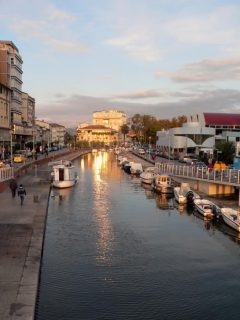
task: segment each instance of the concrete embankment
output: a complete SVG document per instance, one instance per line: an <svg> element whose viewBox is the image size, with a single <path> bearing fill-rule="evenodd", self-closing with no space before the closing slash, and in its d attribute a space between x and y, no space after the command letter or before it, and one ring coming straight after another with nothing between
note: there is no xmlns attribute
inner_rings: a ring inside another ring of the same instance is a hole
<svg viewBox="0 0 240 320"><path fill-rule="evenodd" d="M49 173L47 162L53 160L51 156L50 158L42 159L37 162L27 164L24 168L19 169L16 175L18 184L23 184L27 193L23 206L20 206L20 200L18 197L12 198L10 190L6 188L7 184L5 184L0 193L0 297L0 319L7 320L14 320L18 319L27 320L33 320L38 284L44 234L50 190ZM54 156L57 158L72 160L88 152L89 151L76 151Z"/></svg>

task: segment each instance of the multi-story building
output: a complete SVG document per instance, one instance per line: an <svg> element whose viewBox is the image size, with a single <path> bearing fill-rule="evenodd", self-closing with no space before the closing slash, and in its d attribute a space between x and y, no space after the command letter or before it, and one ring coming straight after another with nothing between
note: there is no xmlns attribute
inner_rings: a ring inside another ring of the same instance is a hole
<svg viewBox="0 0 240 320"><path fill-rule="evenodd" d="M34 134L34 139L33 137L34 144L36 144L41 145L41 149L44 150L45 146L48 145L48 147L51 143L51 128L49 123L43 120L41 120L35 119Z"/></svg>
<svg viewBox="0 0 240 320"><path fill-rule="evenodd" d="M18 49L12 41L0 41L0 50L2 51L2 55L5 56L5 66L4 68L6 72L5 77L6 79L10 79L10 86L12 90L11 103L12 122L16 125L22 125L21 110L21 106L22 102L21 98L22 92L22 72L23 74L22 67L23 61ZM10 61L10 67L8 66Z"/></svg>
<svg viewBox="0 0 240 320"><path fill-rule="evenodd" d="M66 132L67 132L65 127L61 125L54 123L50 123L51 137L51 141L54 145L58 145L60 147L64 146L66 143Z"/></svg>
<svg viewBox="0 0 240 320"><path fill-rule="evenodd" d="M3 84L0 79L0 158L5 158L7 153L9 152L11 136L9 135L11 134L10 127L10 103L11 89Z"/></svg>
<svg viewBox="0 0 240 320"><path fill-rule="evenodd" d="M11 118L10 107L11 97L12 91L10 85L10 56L7 50L1 50L0 46L0 157L4 158L6 153L10 147L11 131L10 132L11 124Z"/></svg>
<svg viewBox="0 0 240 320"><path fill-rule="evenodd" d="M35 113L35 99L31 97L28 93L24 93L23 91L22 96L22 104L21 108L22 114L22 122L26 124L31 127L34 125Z"/></svg>
<svg viewBox="0 0 240 320"><path fill-rule="evenodd" d="M94 143L98 145L110 146L115 145L118 143L118 135L117 131L111 128L103 126L104 125L88 125L90 126L78 127L77 130L77 142L86 142L90 145Z"/></svg>
<svg viewBox="0 0 240 320"><path fill-rule="evenodd" d="M106 110L104 111L97 111L93 113L93 125L102 125L120 132L121 127L122 125L127 123L127 118L126 114L120 111L114 110Z"/></svg>
<svg viewBox="0 0 240 320"><path fill-rule="evenodd" d="M240 114L214 113L206 113L198 112L200 113L189 115L187 117L187 122L181 127L177 128L173 128L167 131L157 131L157 148L168 153L172 153L176 152L183 155L190 152L198 154L200 152L206 153L210 155L213 155L216 145L218 141L231 141L235 143L240 141Z"/></svg>
<svg viewBox="0 0 240 320"><path fill-rule="evenodd" d="M10 139L13 141L12 146L18 145L18 148L23 149L26 143L32 140L33 136L34 112L32 118L32 124L30 120L31 118L29 111L27 116L25 113L25 106L22 110L22 105L24 98L22 101L22 73L23 75L22 67L23 61L18 49L12 41L8 41L0 40L0 80L2 84L11 89L10 102L9 136L7 144L10 146ZM35 104L34 98L30 98L31 102ZM30 110L30 107L27 108ZM28 121L25 120L28 118Z"/></svg>

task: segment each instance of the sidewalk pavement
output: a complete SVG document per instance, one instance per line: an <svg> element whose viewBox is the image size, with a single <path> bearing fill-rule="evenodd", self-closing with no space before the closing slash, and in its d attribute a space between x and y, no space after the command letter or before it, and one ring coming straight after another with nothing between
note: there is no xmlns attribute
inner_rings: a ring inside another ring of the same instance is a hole
<svg viewBox="0 0 240 320"><path fill-rule="evenodd" d="M44 234L50 188L49 174L46 162L37 171L30 167L23 171L21 176L17 178L18 185L22 183L27 193L23 206L21 206L19 197L12 198L11 191L9 188L5 188L0 194L0 320L33 320L37 292L43 240ZM78 151L64 156L60 155L62 159L73 160L85 152Z"/></svg>
<svg viewBox="0 0 240 320"><path fill-rule="evenodd" d="M0 319L5 320L12 319L10 320L21 319L28 320L33 319L38 282L42 246L50 185L49 181L44 182L41 176L35 177L31 169L26 174L17 180L18 184L22 183L26 190L27 194L25 198L23 206L21 206L19 197L12 198L10 189L5 189L0 195L0 290Z"/></svg>

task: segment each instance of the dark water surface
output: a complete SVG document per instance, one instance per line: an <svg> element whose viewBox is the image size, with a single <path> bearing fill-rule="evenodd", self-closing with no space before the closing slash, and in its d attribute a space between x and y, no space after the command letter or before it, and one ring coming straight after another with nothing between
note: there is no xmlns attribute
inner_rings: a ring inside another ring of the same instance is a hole
<svg viewBox="0 0 240 320"><path fill-rule="evenodd" d="M80 178L79 183L73 188L53 192L57 195L50 200L46 232L40 284L36 313L36 320L55 320L110 319L114 320L123 319L200 319L239 319L240 287L240 265L239 244L235 233L223 225L215 226L192 214L192 210L176 206L174 200L154 195L151 191L141 185L140 180L127 175L118 167L114 156L107 153L99 153L95 155L88 155L75 162ZM61 193L62 199L58 198Z"/></svg>

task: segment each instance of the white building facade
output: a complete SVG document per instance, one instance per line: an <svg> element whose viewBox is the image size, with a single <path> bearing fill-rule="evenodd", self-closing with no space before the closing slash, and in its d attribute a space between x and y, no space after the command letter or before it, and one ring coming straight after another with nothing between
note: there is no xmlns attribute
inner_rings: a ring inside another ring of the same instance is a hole
<svg viewBox="0 0 240 320"><path fill-rule="evenodd" d="M164 151L171 154L178 154L180 158L184 155L188 153L193 153L198 154L201 152L212 153L215 143L215 129L203 127L196 122L186 123L181 127L171 129L167 131L158 131L157 134L156 148L164 152Z"/></svg>
<svg viewBox="0 0 240 320"><path fill-rule="evenodd" d="M63 147L65 145L66 141L66 132L67 132L65 127L61 125L54 123L50 123L51 137L51 142L55 145L60 146L58 147Z"/></svg>

